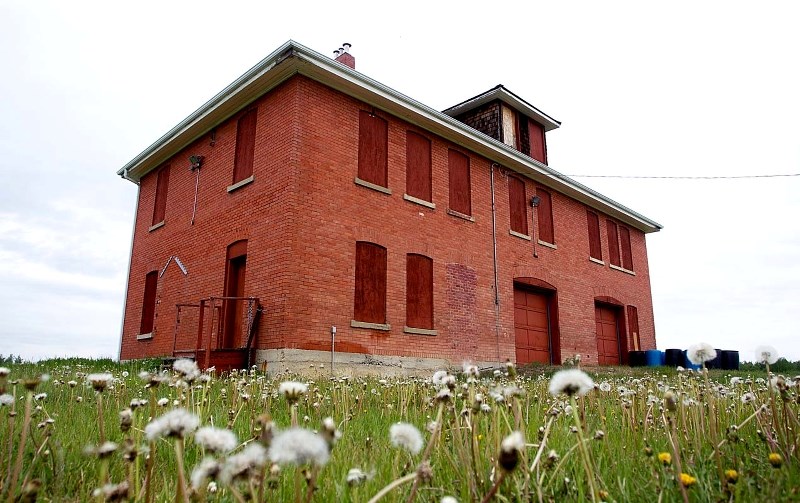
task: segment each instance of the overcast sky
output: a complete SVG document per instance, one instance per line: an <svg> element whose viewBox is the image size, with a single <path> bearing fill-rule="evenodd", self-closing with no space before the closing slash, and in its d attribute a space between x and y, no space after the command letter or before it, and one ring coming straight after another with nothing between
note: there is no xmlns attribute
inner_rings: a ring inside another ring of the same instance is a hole
<svg viewBox="0 0 800 503"><path fill-rule="evenodd" d="M520 2L452 2L322 2L85 2L0 0L0 354L37 358L56 356L117 356L137 187L115 175L119 168L289 38L326 55L348 41L359 71L439 111L501 83L563 124L547 136L550 167L570 175L681 176L737 176L800 173L800 75L798 65L800 7L794 2ZM756 344L770 343L792 361L800 358L800 177L710 180L587 178L575 179L664 225L663 231L647 237L658 347L683 348L700 341L741 352L741 360L751 360Z"/></svg>

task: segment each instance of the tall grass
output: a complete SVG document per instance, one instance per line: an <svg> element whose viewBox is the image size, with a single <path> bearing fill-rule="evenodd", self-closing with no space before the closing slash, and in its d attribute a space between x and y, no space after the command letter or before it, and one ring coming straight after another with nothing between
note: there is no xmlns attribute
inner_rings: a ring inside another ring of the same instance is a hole
<svg viewBox="0 0 800 503"><path fill-rule="evenodd" d="M158 372L157 361L117 364L110 361L56 360L9 366L10 373L0 388L14 400L0 409L0 497L7 501L37 495L43 500L82 501L124 499L111 493L113 483L131 501L174 501L184 478L190 483L191 472L207 455L189 432L179 446L174 438L146 439L145 426L168 411L179 407L198 417L201 424L231 429L240 441L232 456L289 428L294 418L299 427L320 432L324 418L332 417L341 436L330 450L330 460L322 466L312 464L275 466L269 461L244 481L227 483L212 479L186 496L200 501L368 501L390 485L380 501L439 501L446 495L463 502L490 499L500 501L682 501L736 501L791 501L800 499L800 458L798 454L798 386L788 377L770 391L766 374L742 374L732 383L730 373L711 371L707 374L669 370L587 369L597 386L583 397L554 396L547 391L553 369L539 369L517 376L488 371L474 377L457 372L448 397L435 399L445 384L434 385L429 378L336 378L312 369L307 377L281 375L271 378L254 370L193 380L191 384L171 370L162 384L148 387L138 376L141 371ZM426 446L417 455L392 445L388 429L401 420L422 430ZM525 440L518 465L506 473L499 460L502 441L517 430ZM279 391L279 384L298 379L309 386L293 405ZM109 371L116 379L100 393L85 381L87 374ZM122 427L120 412L131 407L131 400L148 400L134 407L129 428ZM22 383L43 374L50 375L28 393ZM366 476L348 482L348 472L355 467ZM99 421L106 440L117 445L101 449ZM18 474L14 477L17 459L21 459ZM30 415L24 412L30 395ZM102 396L102 418L97 417Z"/></svg>

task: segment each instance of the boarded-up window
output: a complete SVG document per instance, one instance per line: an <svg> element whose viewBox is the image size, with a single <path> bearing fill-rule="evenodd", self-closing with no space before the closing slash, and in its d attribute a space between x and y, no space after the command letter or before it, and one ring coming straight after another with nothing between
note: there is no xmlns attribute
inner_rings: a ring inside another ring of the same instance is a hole
<svg viewBox="0 0 800 503"><path fill-rule="evenodd" d="M619 243L617 227L616 223L608 219L606 223L607 228L609 252L609 260L612 265L619 266L621 265L620 258Z"/></svg>
<svg viewBox="0 0 800 503"><path fill-rule="evenodd" d="M543 163L547 164L546 155L546 149L544 128L539 124L531 120L528 121L530 144L530 156L534 159Z"/></svg>
<svg viewBox="0 0 800 503"><path fill-rule="evenodd" d="M549 192L540 188L535 191L540 200L537 210L539 235L538 239L551 244L555 244L552 205L551 196Z"/></svg>
<svg viewBox="0 0 800 503"><path fill-rule="evenodd" d="M518 144L517 123L516 114L514 110L502 104L502 122L503 142L507 145L518 149Z"/></svg>
<svg viewBox="0 0 800 503"><path fill-rule="evenodd" d="M633 271L633 264L629 230L623 226L619 226L619 235L621 251L622 267L630 271Z"/></svg>
<svg viewBox="0 0 800 503"><path fill-rule="evenodd" d="M431 142L427 138L408 130L406 137L406 194L425 201L432 202L431 165Z"/></svg>
<svg viewBox="0 0 800 503"><path fill-rule="evenodd" d="M636 351L641 350L641 345L639 332L638 315L637 307L629 305L627 309L628 326L630 334L631 347Z"/></svg>
<svg viewBox="0 0 800 503"><path fill-rule="evenodd" d="M250 109L243 114L239 119L237 125L237 133L233 181L234 184L250 177L253 173L254 154L256 131L257 109Z"/></svg>
<svg viewBox="0 0 800 503"><path fill-rule="evenodd" d="M525 184L523 180L515 177L508 177L509 200L510 218L511 230L526 235L528 234L527 215L527 204L525 188Z"/></svg>
<svg viewBox="0 0 800 503"><path fill-rule="evenodd" d="M354 319L358 321L382 324L386 323L386 295L387 273L387 248L371 243L358 241L356 245L354 312Z"/></svg>
<svg viewBox="0 0 800 503"><path fill-rule="evenodd" d="M155 200L152 218L152 225L155 225L165 220L165 212L169 181L169 166L165 166L158 171L157 178Z"/></svg>
<svg viewBox="0 0 800 503"><path fill-rule="evenodd" d="M358 179L383 187L388 187L388 167L387 163L388 153L388 126L385 120L375 115L365 111L360 111L359 122Z"/></svg>
<svg viewBox="0 0 800 503"><path fill-rule="evenodd" d="M454 150L449 150L448 155L449 177L449 208L464 215L471 215L470 171L469 158L465 155Z"/></svg>
<svg viewBox="0 0 800 503"><path fill-rule="evenodd" d="M600 260L602 260L602 254L599 219L597 214L587 210L588 233L590 257Z"/></svg>
<svg viewBox="0 0 800 503"><path fill-rule="evenodd" d="M406 316L406 326L415 328L428 329L433 329L433 263L431 258L416 254L407 254Z"/></svg>
<svg viewBox="0 0 800 503"><path fill-rule="evenodd" d="M156 295L158 276L158 271L152 271L146 274L144 293L142 305L142 313L139 333L144 334L153 333L156 302Z"/></svg>

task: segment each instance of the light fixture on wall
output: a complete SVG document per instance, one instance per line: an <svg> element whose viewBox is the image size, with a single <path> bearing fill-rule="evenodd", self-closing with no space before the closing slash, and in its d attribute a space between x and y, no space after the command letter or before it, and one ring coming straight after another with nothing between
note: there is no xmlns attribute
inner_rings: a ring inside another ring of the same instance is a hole
<svg viewBox="0 0 800 503"><path fill-rule="evenodd" d="M204 156L200 155L193 155L189 157L190 166L190 170L193 171L200 168L204 159Z"/></svg>
<svg viewBox="0 0 800 503"><path fill-rule="evenodd" d="M538 204L539 206L541 200L539 196L533 196L530 201L531 206L534 207L538 207Z"/></svg>

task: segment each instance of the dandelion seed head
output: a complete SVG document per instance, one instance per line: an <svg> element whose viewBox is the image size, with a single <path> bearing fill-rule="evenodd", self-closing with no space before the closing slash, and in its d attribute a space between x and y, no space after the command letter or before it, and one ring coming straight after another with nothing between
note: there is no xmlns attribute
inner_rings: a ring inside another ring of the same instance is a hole
<svg viewBox="0 0 800 503"><path fill-rule="evenodd" d="M433 385L438 386L436 387L444 385L443 384L442 379L449 374L446 370L437 370L439 371L435 371L432 377L432 381Z"/></svg>
<svg viewBox="0 0 800 503"><path fill-rule="evenodd" d="M9 406L13 404L14 402L14 397L11 395L6 393L1 395L0 396L0 406Z"/></svg>
<svg viewBox="0 0 800 503"><path fill-rule="evenodd" d="M440 503L458 503L458 501L455 497L447 495L443 497L442 498Z"/></svg>
<svg viewBox="0 0 800 503"><path fill-rule="evenodd" d="M498 458L498 462L505 471L510 472L514 470L519 463L520 458L520 454L525 447L525 441L521 431L514 431L503 439L500 446L500 452Z"/></svg>
<svg viewBox="0 0 800 503"><path fill-rule="evenodd" d="M478 367L471 362L465 361L462 365L463 373L468 376L471 376L476 378L480 376L480 371Z"/></svg>
<svg viewBox="0 0 800 503"><path fill-rule="evenodd" d="M351 486L355 486L359 485L365 481L369 478L368 474L367 474L358 468L351 468L348 472L346 476L346 482Z"/></svg>
<svg viewBox="0 0 800 503"><path fill-rule="evenodd" d="M557 372L551 379L549 386L549 392L554 396L564 393L569 396L583 396L594 388L594 384L592 380L586 373L579 369L568 369Z"/></svg>
<svg viewBox="0 0 800 503"><path fill-rule="evenodd" d="M233 450L238 445L238 440L235 433L227 429L206 426L198 429L194 436L194 440L197 444L201 445L204 449L213 453L227 453Z"/></svg>
<svg viewBox="0 0 800 503"><path fill-rule="evenodd" d="M390 440L393 446L402 448L414 455L418 454L421 450L423 446L423 439L419 430L413 425L409 423L399 422L394 424L390 428Z"/></svg>
<svg viewBox="0 0 800 503"><path fill-rule="evenodd" d="M278 433L272 440L268 453L269 459L279 465L291 464L296 465L308 465L323 466L327 463L330 454L328 444L324 438L308 429L300 428L292 428Z"/></svg>
<svg viewBox="0 0 800 503"><path fill-rule="evenodd" d="M194 468L191 474L191 486L195 491L199 491L206 483L209 478L216 478L219 474L222 468L218 461L212 458L204 458L199 465Z"/></svg>
<svg viewBox="0 0 800 503"><path fill-rule="evenodd" d="M771 365L777 362L779 355L777 351L774 347L767 345L759 345L755 350L755 357L757 363L765 363Z"/></svg>
<svg viewBox="0 0 800 503"><path fill-rule="evenodd" d="M307 384L294 381L285 381L279 384L279 393L285 396L288 401L293 402L297 401L300 397L302 395L306 394L308 390Z"/></svg>
<svg viewBox="0 0 800 503"><path fill-rule="evenodd" d="M186 359L178 359L173 364L173 369L180 374L186 382L191 382L200 377L201 373L197 364L194 360Z"/></svg>
<svg viewBox="0 0 800 503"><path fill-rule="evenodd" d="M94 373L86 376L87 382L92 386L94 390L100 392L106 389L110 385L113 380L112 374L108 373Z"/></svg>
<svg viewBox="0 0 800 503"><path fill-rule="evenodd" d="M199 418L184 409L174 409L155 419L148 424L145 428L145 434L149 441L156 440L162 437L172 437L183 438L186 434L195 431L199 425Z"/></svg>
<svg viewBox="0 0 800 503"><path fill-rule="evenodd" d="M692 364L697 365L701 365L706 362L714 359L717 355L716 349L709 344L704 342L690 346L687 351L687 357Z"/></svg>
<svg viewBox="0 0 800 503"><path fill-rule="evenodd" d="M228 457L225 461L219 477L221 481L228 484L232 481L242 478L247 478L251 475L256 473L266 464L267 458L267 450L257 442L251 442L246 446L242 452Z"/></svg>
<svg viewBox="0 0 800 503"><path fill-rule="evenodd" d="M10 373L10 369L6 367L0 367L0 378L4 378L8 376Z"/></svg>
<svg viewBox="0 0 800 503"><path fill-rule="evenodd" d="M604 392L608 392L611 390L611 386L607 381L603 381L599 386L600 391Z"/></svg>

